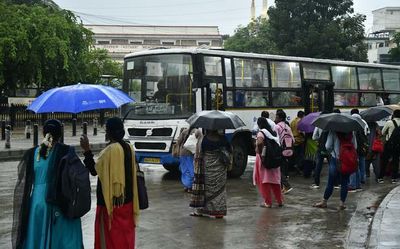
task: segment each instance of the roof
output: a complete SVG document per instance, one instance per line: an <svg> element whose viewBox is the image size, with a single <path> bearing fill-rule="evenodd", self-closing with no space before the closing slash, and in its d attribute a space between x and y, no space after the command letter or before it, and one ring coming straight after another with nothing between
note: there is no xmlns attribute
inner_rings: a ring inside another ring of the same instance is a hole
<svg viewBox="0 0 400 249"><path fill-rule="evenodd" d="M264 59L286 61L293 61L315 63L322 63L338 65L351 66L374 67L385 68L400 69L400 66L393 66L384 64L370 63L361 62L347 61L327 59L319 59L303 57L286 56L266 54L247 53L218 50L203 49L199 48L195 48L193 49L160 49L148 50L132 53L125 56L125 59L131 57L148 55L161 54L175 54L179 53L196 54L203 54L220 56L243 57L255 58Z"/></svg>
<svg viewBox="0 0 400 249"><path fill-rule="evenodd" d="M84 27L92 31L96 35L136 35L140 34L153 35L207 35L220 36L218 26L163 26L141 25L84 25Z"/></svg>
<svg viewBox="0 0 400 249"><path fill-rule="evenodd" d="M380 8L372 11L372 13L376 12L387 11L400 11L400 7L382 7L384 8Z"/></svg>

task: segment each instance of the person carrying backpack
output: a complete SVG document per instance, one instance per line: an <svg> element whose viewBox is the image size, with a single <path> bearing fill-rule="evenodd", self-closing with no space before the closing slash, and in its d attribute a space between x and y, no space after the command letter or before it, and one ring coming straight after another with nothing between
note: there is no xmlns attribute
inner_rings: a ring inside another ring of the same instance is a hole
<svg viewBox="0 0 400 249"><path fill-rule="evenodd" d="M365 164L366 156L369 150L369 141L368 137L369 133L369 130L367 122L363 120L359 114L359 109L351 109L351 115L362 120L365 124L365 131L356 131L356 137L358 148L357 146L358 162L358 170L350 176L348 188L349 192L356 192L362 190L361 186L362 182L364 184L366 180L366 173Z"/></svg>
<svg viewBox="0 0 400 249"><path fill-rule="evenodd" d="M280 185L281 181L280 160L275 158L281 158L281 153L279 139L275 131L273 131L265 118L260 117L257 121L260 130L257 135L256 148L256 160L253 172L253 184L257 187L265 202L260 206L269 208L272 207L272 200L271 191L273 192L279 207L283 207L283 198ZM278 151L278 154L273 155L272 151Z"/></svg>
<svg viewBox="0 0 400 249"><path fill-rule="evenodd" d="M326 147L327 151L330 152L331 158L329 165L328 182L324 193L323 200L314 204L313 207L322 208L327 208L327 202L333 192L335 178L340 177L341 184L340 195L340 201L339 210L343 210L346 208L345 203L347 197L349 177L351 173L355 172L357 168L357 145L355 133L342 133L330 131L327 138ZM338 170L339 162L341 164L341 168L342 169Z"/></svg>
<svg viewBox="0 0 400 249"><path fill-rule="evenodd" d="M280 168L281 168L281 172L282 178L281 176L282 193L286 194L293 190L288 180L289 176L288 175L288 169L289 161L293 155L293 151L294 137L290 127L287 123L286 118L286 113L282 110L277 110L276 114L275 123L276 123L275 130L279 138L282 150L283 159L284 159L282 164Z"/></svg>
<svg viewBox="0 0 400 249"><path fill-rule="evenodd" d="M387 121L382 130L382 136L384 134L386 142L384 145L384 149L382 157L381 169L380 174L378 179L378 183L384 183L383 179L385 175L387 166L390 158L392 158L392 184L397 183L398 179L399 162L400 152L400 110L395 110L392 116L392 120Z"/></svg>
<svg viewBox="0 0 400 249"><path fill-rule="evenodd" d="M80 144L85 155L84 163L93 176L98 176L96 196L97 194L97 203L95 223L94 249L99 249L103 248L112 249L127 248L131 249L135 248L135 230L139 214L138 184L137 179L138 166L135 158L135 154L132 146L123 140L125 133L124 126L122 120L116 116L107 120L106 125L106 137L109 141L109 145L100 152L97 162L94 161L87 136L83 135L81 137Z"/></svg>
<svg viewBox="0 0 400 249"><path fill-rule="evenodd" d="M82 231L80 218L68 218L59 205L55 203L52 197L62 195L61 190L54 180L58 178L56 173L62 159L66 155L70 153L76 156L75 151L70 151L70 147L59 142L62 135L62 126L60 120L50 119L45 122L43 129L44 139L40 146L29 149L25 154L18 167L19 170L17 182L14 193L14 208L12 238L12 248L24 248L28 249L41 248L52 248L79 249L83 248ZM89 175L87 171L87 179L89 179Z"/></svg>

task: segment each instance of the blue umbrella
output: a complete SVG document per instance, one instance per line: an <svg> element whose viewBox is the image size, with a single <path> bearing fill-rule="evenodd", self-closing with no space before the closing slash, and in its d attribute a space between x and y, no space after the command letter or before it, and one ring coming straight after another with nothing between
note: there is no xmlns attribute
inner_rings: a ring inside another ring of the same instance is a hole
<svg viewBox="0 0 400 249"><path fill-rule="evenodd" d="M27 109L35 112L36 113L62 112L73 113L77 113L85 111L100 109L112 109L117 108L124 104L135 101L133 99L123 92L111 87L101 85L83 84L79 83L77 84L51 89L43 93L32 102Z"/></svg>

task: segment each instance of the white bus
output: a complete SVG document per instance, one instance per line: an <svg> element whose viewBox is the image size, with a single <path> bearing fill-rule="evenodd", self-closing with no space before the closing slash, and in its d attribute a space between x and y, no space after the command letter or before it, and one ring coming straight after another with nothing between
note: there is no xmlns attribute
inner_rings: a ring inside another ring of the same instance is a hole
<svg viewBox="0 0 400 249"><path fill-rule="evenodd" d="M178 168L178 158L171 156L172 147L183 128L189 127L185 120L194 113L203 110L217 109L230 111L237 114L246 123L246 127L225 133L234 147L234 166L230 174L233 178L242 175L247 165L247 155L254 155L251 129L263 110L273 112L282 107L287 113L290 121L300 109L307 113L326 110L331 111L335 108L364 108L381 104L391 104L400 102L400 67L396 66L345 61L233 52L219 50L197 49L158 49L134 53L125 56L123 90L135 99L134 103L123 108L127 137L134 145L139 162L162 164L168 171Z"/></svg>

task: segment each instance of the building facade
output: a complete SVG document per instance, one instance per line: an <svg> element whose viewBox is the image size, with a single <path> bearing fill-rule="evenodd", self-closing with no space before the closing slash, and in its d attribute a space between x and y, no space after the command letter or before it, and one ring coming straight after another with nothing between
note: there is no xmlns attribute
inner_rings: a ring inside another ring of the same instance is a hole
<svg viewBox="0 0 400 249"><path fill-rule="evenodd" d="M393 34L400 31L400 7L386 7L372 11L373 15L373 25L370 32L367 37L366 42L368 46L368 58L369 62L374 63L391 63L389 51L394 45L391 41Z"/></svg>
<svg viewBox="0 0 400 249"><path fill-rule="evenodd" d="M223 42L222 37L217 26L154 26L132 25L84 25L85 27L93 32L93 36L95 47L101 49L106 49L114 60L119 61L123 61L124 56L130 53L159 47L170 48L191 48L203 46L215 49L222 49Z"/></svg>

